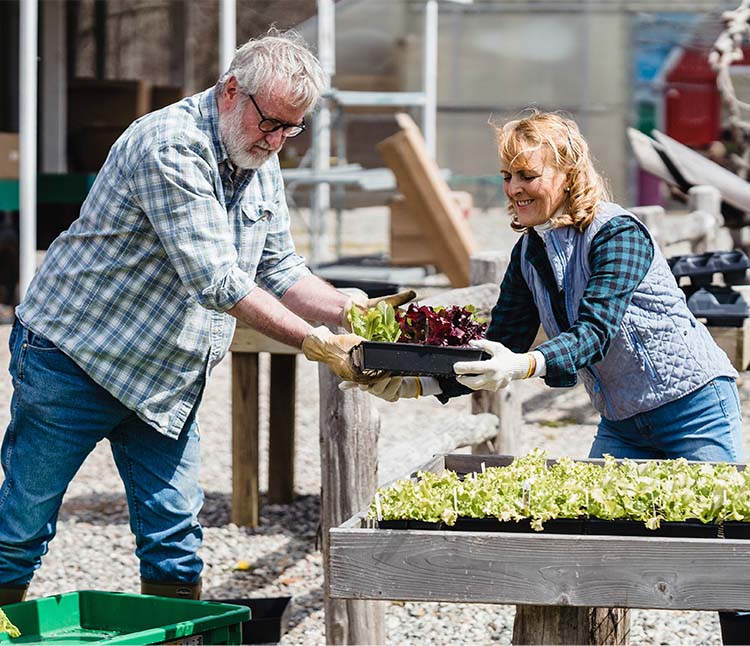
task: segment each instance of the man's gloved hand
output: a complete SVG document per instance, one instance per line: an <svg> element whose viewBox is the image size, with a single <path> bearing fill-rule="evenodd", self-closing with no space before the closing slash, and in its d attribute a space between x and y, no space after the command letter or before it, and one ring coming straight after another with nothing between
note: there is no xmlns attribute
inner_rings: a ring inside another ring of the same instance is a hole
<svg viewBox="0 0 750 646"><path fill-rule="evenodd" d="M326 364L335 374L344 380L360 383L370 383L379 378L383 377L382 373L371 375L366 374L354 365L350 353L351 349L366 339L354 334L334 335L325 325L313 329L302 341L302 350L306 358Z"/></svg>
<svg viewBox="0 0 750 646"><path fill-rule="evenodd" d="M422 384L418 377L405 377L396 376L383 378L371 384L358 384L346 381L339 384L339 388L343 391L358 387L362 390L382 399L389 402L394 402L402 398L418 398L422 393Z"/></svg>
<svg viewBox="0 0 750 646"><path fill-rule="evenodd" d="M496 391L507 386L512 380L528 378L532 375L536 366L533 357L528 353L520 354L512 352L501 343L483 339L481 340L470 341L470 345L484 350L491 355L490 359L482 361L457 362L453 367L454 371L458 376L456 381L473 390L483 390Z"/></svg>
<svg viewBox="0 0 750 646"><path fill-rule="evenodd" d="M415 290L407 290L399 293L373 298L368 298L364 292L353 295L348 299L342 311L341 324L346 330L351 331L351 323L349 320L349 312L352 306L356 306L364 312L375 307L381 302L385 302L396 308L413 300L416 296Z"/></svg>

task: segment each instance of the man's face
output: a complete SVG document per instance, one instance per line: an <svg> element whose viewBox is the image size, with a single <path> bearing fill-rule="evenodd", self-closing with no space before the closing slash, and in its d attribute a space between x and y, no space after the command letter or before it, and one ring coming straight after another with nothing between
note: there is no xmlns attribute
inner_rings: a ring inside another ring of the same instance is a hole
<svg viewBox="0 0 750 646"><path fill-rule="evenodd" d="M254 169L258 168L281 149L286 139L282 128L272 132L264 132L259 129L259 124L262 119L260 112L267 119L273 119L290 124L301 124L305 113L304 108L291 106L284 92L276 89L254 95L257 108L248 96L241 91L236 84L236 80L232 78L228 82L220 106L219 126L222 139L230 159L235 166L242 169Z"/></svg>

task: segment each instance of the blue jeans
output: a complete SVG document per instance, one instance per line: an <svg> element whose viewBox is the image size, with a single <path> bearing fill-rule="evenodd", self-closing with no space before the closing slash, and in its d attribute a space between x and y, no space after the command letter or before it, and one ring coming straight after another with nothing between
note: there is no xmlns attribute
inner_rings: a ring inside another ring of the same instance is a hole
<svg viewBox="0 0 750 646"><path fill-rule="evenodd" d="M653 410L619 421L614 421L602 418L588 457L602 457L606 452L617 458L648 459L672 459L680 457L697 461L728 462L743 462L742 422L738 392L734 379L724 377L713 380L696 391Z"/></svg>
<svg viewBox="0 0 750 646"><path fill-rule="evenodd" d="M74 362L45 338L33 333L16 320L10 338L11 359L10 368L14 389L11 405L11 420L4 438L0 455L5 476L0 492L0 585L25 585L30 581L55 533L58 514L66 488L86 458L100 440L107 438L126 493L142 578L152 581L194 583L199 579L203 564L197 554L202 538L202 529L196 518L203 502L203 493L198 483L199 465L199 436L194 413L177 440L166 437L144 422L85 374Z"/></svg>

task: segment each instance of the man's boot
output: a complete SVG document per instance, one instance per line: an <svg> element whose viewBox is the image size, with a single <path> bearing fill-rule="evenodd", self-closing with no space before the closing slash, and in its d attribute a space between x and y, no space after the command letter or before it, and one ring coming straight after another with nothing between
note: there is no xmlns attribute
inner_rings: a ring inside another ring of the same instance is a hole
<svg viewBox="0 0 750 646"><path fill-rule="evenodd" d="M6 605L21 602L25 600L26 594L28 589L28 585L0 585L0 607Z"/></svg>
<svg viewBox="0 0 750 646"><path fill-rule="evenodd" d="M200 578L197 582L191 584L178 582L158 582L141 579L141 594L151 595L174 598L199 600L201 596L202 583Z"/></svg>

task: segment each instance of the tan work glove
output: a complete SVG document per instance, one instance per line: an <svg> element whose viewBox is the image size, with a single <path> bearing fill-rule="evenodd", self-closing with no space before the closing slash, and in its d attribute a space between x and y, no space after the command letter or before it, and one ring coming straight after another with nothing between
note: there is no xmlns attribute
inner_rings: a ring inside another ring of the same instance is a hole
<svg viewBox="0 0 750 646"><path fill-rule="evenodd" d="M385 302L396 308L413 300L416 296L415 290L407 290L399 293L373 298L368 298L364 292L351 296L347 301L343 309L341 319L341 324L346 330L351 331L351 323L349 319L349 312L352 306L356 306L364 312L375 307L381 302Z"/></svg>
<svg viewBox="0 0 750 646"><path fill-rule="evenodd" d="M344 380L359 383L369 383L377 379L383 379L382 372L370 374L362 371L354 365L350 353L351 349L365 340L360 336L353 334L334 335L325 325L313 329L302 341L302 350L307 359L323 363L329 367L332 372Z"/></svg>
<svg viewBox="0 0 750 646"><path fill-rule="evenodd" d="M512 380L529 378L534 372L536 362L530 353L521 354L512 352L501 343L483 339L470 341L470 345L483 350L491 355L491 359L478 361L456 362L452 368L458 376L456 381L473 390L481 390L496 391L507 386Z"/></svg>
<svg viewBox="0 0 750 646"><path fill-rule="evenodd" d="M407 377L395 376L381 379L370 384L358 384L346 381L339 384L339 389L343 391L358 387L362 390L382 399L389 402L394 402L402 398L418 398L422 393L422 385L419 377Z"/></svg>

